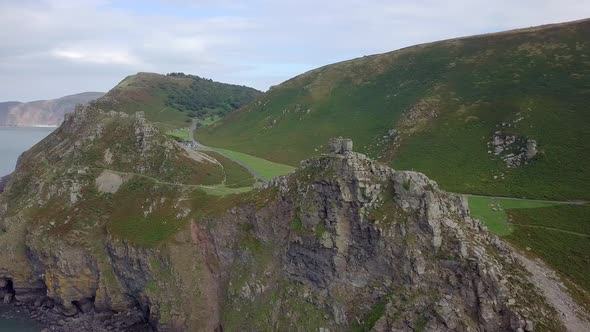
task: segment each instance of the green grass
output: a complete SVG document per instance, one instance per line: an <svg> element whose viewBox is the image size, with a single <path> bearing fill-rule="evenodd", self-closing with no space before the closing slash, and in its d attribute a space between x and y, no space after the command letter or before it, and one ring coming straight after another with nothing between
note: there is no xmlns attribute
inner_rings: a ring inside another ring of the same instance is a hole
<svg viewBox="0 0 590 332"><path fill-rule="evenodd" d="M498 199L482 197L468 197L469 205L472 216L482 221L488 228L492 232L498 235L503 236L510 235L513 231L513 227L509 222L506 210L514 209L537 208L555 205L558 203L541 202L528 200Z"/></svg>
<svg viewBox="0 0 590 332"><path fill-rule="evenodd" d="M531 209L514 209L506 210L514 228L514 232L505 238L524 252L531 253L541 258L564 278L570 292L576 300L590 311L590 206L564 205L553 206ZM572 282L579 286L583 291L570 284Z"/></svg>
<svg viewBox="0 0 590 332"><path fill-rule="evenodd" d="M125 220L120 220L111 224L109 230L118 236L138 245L148 247L152 247L176 233L182 224L178 223L173 216L155 216L153 217L131 217Z"/></svg>
<svg viewBox="0 0 590 332"><path fill-rule="evenodd" d="M218 196L224 196L234 194L244 193L253 190L253 186L247 187L238 187L236 188L230 187L223 185L218 185L214 186L199 186L199 188L203 190L207 195Z"/></svg>
<svg viewBox="0 0 590 332"><path fill-rule="evenodd" d="M216 123L222 119L222 117L218 115L212 115L214 116L210 116L203 119L197 119L197 124L201 126L208 126L213 124Z"/></svg>
<svg viewBox="0 0 590 332"><path fill-rule="evenodd" d="M273 162L257 157L253 156L243 153L225 149L220 148L216 148L216 150L238 160L254 170L267 180L275 177L288 174L292 172L295 168L290 166Z"/></svg>
<svg viewBox="0 0 590 332"><path fill-rule="evenodd" d="M261 94L259 91L247 87L220 83L194 76L181 74L165 75L150 73L140 73L127 77L107 94L107 98L99 99L95 104L100 108L107 110L114 110L132 114L143 111L148 120L158 125L162 130L167 131L187 127L194 117L200 117L219 116L224 115L244 105L253 100Z"/></svg>
<svg viewBox="0 0 590 332"><path fill-rule="evenodd" d="M189 141L191 140L189 132L191 130L188 128L180 128L182 129L177 129L166 132L167 135L173 136L178 138L184 141Z"/></svg>
<svg viewBox="0 0 590 332"><path fill-rule="evenodd" d="M237 151L287 165L298 165L299 161L321 153L328 139L335 136L351 137L355 142L355 150L389 163L396 169L411 169L425 173L448 191L487 195L568 200L590 199L590 139L588 103L590 96L590 62L586 57L590 50L590 44L585 42L590 31L590 19L579 23L517 33L488 35L430 44L375 56L370 56L323 67L296 77L272 89L255 103L250 104L213 125L196 130L197 139L205 144ZM530 164L519 168L508 168L502 160L488 152L493 133L501 128L504 133L538 141L540 153ZM400 121L413 109L421 109L421 121L412 121L410 128L401 127ZM401 139L399 147L383 139L390 129L398 129ZM511 124L502 129L501 123Z"/></svg>
<svg viewBox="0 0 590 332"><path fill-rule="evenodd" d="M225 174L225 186L232 188L248 187L252 187L256 182L256 178L246 169L237 163L216 152L212 151L203 151L203 152L219 161L223 165L223 169Z"/></svg>

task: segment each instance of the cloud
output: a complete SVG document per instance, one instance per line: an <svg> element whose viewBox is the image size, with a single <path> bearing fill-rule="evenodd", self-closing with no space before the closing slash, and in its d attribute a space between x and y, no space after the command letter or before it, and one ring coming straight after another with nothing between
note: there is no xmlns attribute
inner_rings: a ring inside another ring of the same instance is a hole
<svg viewBox="0 0 590 332"><path fill-rule="evenodd" d="M140 62L137 57L131 54L126 50L90 48L77 48L74 47L70 48L58 48L51 51L51 52L56 58L63 59L68 61L104 65L138 65Z"/></svg>
<svg viewBox="0 0 590 332"><path fill-rule="evenodd" d="M284 0L280 1L262 0L237 1L227 0L28 0L14 1L0 0L0 100L25 100L56 97L85 90L108 90L127 75L140 71L170 72L183 71L227 82L250 85L264 90L306 70L333 62L370 54L385 52L418 43L454 37L584 18L590 16L590 2L574 0L525 0L515 1L451 0L447 1L421 0Z"/></svg>

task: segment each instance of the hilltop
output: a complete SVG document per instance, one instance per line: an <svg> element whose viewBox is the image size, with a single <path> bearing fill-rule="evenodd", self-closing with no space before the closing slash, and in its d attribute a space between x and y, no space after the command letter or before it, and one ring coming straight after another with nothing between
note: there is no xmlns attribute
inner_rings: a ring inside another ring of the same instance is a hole
<svg viewBox="0 0 590 332"><path fill-rule="evenodd" d="M102 92L86 92L49 100L42 100L23 103L14 101L0 103L0 126L15 126L19 127L34 126L58 126L63 120L65 114L73 112L76 106L80 104L85 104L104 95Z"/></svg>
<svg viewBox="0 0 590 332"><path fill-rule="evenodd" d="M172 73L165 75L143 72L127 77L105 95L94 103L96 107L120 111L130 114L140 111L145 113L146 118L166 130L189 127L193 118L202 120L211 119L218 119L250 102L263 93L259 91L248 87L217 82L197 76L180 73Z"/></svg>
<svg viewBox="0 0 590 332"><path fill-rule="evenodd" d="M197 131L197 140L208 145L238 151L284 164L297 165L300 160L316 155L325 149L324 143L329 137L342 136L352 137L357 143L359 151L385 162L396 168L422 171L448 191L505 196L562 199L590 199L590 133L587 129L590 117L587 105L590 98L590 19L573 22L449 40L410 47L388 53L364 57L319 68L298 76L275 87L262 97L215 124Z"/></svg>

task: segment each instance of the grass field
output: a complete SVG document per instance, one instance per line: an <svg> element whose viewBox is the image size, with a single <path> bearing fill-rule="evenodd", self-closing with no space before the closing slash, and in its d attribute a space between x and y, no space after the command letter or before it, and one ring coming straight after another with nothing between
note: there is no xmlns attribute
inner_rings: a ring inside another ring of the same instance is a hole
<svg viewBox="0 0 590 332"><path fill-rule="evenodd" d="M205 151L203 152L219 161L223 165L223 169L225 174L225 186L232 188L251 187L256 183L256 178L246 169L240 165L233 161L216 152L212 151Z"/></svg>
<svg viewBox="0 0 590 332"><path fill-rule="evenodd" d="M213 124L221 120L222 118L222 117L218 115L214 115L203 119L197 119L197 124L199 124L201 126L208 126Z"/></svg>
<svg viewBox="0 0 590 332"><path fill-rule="evenodd" d="M295 168L291 166L286 165L273 162L260 158L243 153L225 149L216 148L218 151L238 160L248 166L267 180L277 176L285 175L291 173Z"/></svg>
<svg viewBox="0 0 590 332"><path fill-rule="evenodd" d="M514 209L537 208L556 205L556 203L534 201L528 200L498 199L483 197L469 197L469 205L472 216L483 221L490 231L498 235L503 236L510 235L513 231L513 226L509 223L508 218L507 210Z"/></svg>
<svg viewBox="0 0 590 332"><path fill-rule="evenodd" d="M189 128L183 128L179 129L171 130L165 133L168 135L173 136L179 138L184 141L190 141Z"/></svg>

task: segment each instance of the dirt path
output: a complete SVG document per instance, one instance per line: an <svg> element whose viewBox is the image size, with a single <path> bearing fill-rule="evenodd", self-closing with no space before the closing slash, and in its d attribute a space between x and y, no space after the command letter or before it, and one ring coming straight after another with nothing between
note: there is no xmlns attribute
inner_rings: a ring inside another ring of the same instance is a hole
<svg viewBox="0 0 590 332"><path fill-rule="evenodd" d="M566 204L571 205L586 205L590 203L589 201L578 200L574 201L567 201L545 200L536 199L518 198L513 197L495 196L480 195L470 194L459 194L457 195L462 195L468 197L477 197L494 199L501 200L511 200L526 201L530 201L546 203Z"/></svg>
<svg viewBox="0 0 590 332"><path fill-rule="evenodd" d="M129 172L125 172L117 171L110 169L96 167L96 169L100 169L101 170L110 172L118 175L125 176L136 176L151 180L158 184L168 185L193 189L202 187L206 187L208 186L182 184L162 181L156 178L150 176L137 173Z"/></svg>
<svg viewBox="0 0 590 332"><path fill-rule="evenodd" d="M585 314L585 310L578 305L571 297L555 272L538 259L533 260L526 257L513 248L516 257L531 275L531 280L544 294L548 301L560 314L560 318L567 331L575 332L590 331L590 322L581 318Z"/></svg>

